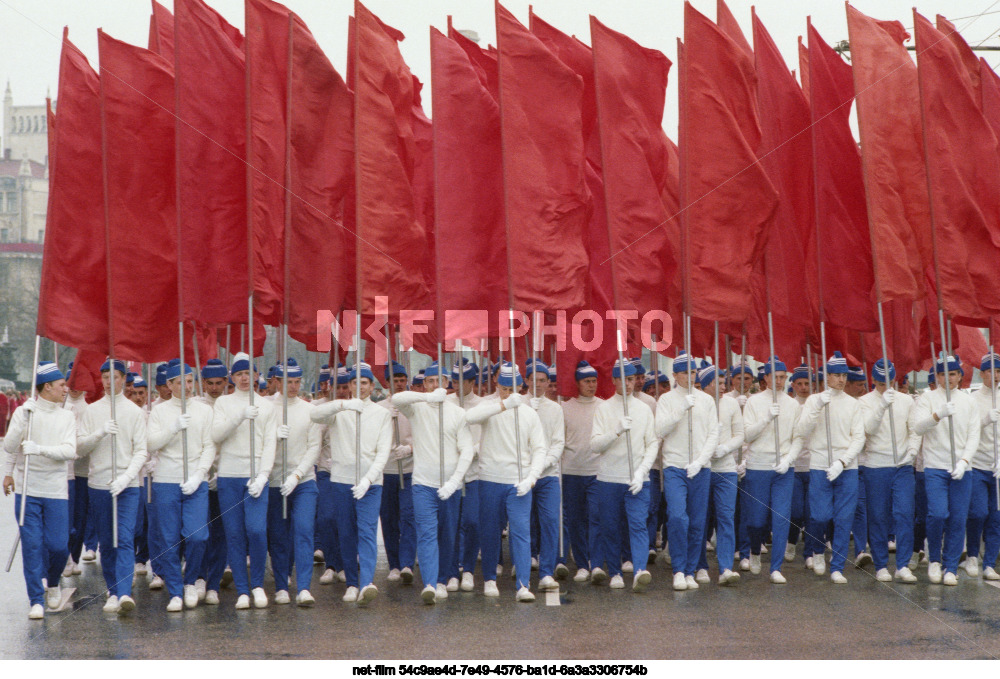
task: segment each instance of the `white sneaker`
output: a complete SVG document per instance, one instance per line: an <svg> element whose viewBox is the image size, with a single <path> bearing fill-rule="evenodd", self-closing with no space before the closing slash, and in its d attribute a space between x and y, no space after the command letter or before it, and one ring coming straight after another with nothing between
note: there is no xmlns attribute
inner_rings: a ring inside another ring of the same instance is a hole
<svg viewBox="0 0 1000 679"><path fill-rule="evenodd" d="M315 603L315 599L308 590L302 590L297 593L296 601L297 605L301 607L312 607Z"/></svg>
<svg viewBox="0 0 1000 679"><path fill-rule="evenodd" d="M82 568L81 564L77 562L73 562L72 567L72 575L78 575L82 574Z"/></svg>
<svg viewBox="0 0 1000 679"><path fill-rule="evenodd" d="M909 562L907 566L911 571L917 569L920 562L919 555L918 553L914 553L911 557Z"/></svg>
<svg viewBox="0 0 1000 679"><path fill-rule="evenodd" d="M341 600L346 603L352 603L357 601L359 591L357 587L351 586L346 589L344 594Z"/></svg>
<svg viewBox="0 0 1000 679"><path fill-rule="evenodd" d="M630 561L625 561L622 565L622 572L630 574L634 572L634 564Z"/></svg>
<svg viewBox="0 0 1000 679"><path fill-rule="evenodd" d="M217 590L207 590L205 596L204 603L207 605L219 605L219 596Z"/></svg>
<svg viewBox="0 0 1000 679"><path fill-rule="evenodd" d="M196 585L185 585L183 591L183 598L185 606L190 609L196 607L199 602L199 593Z"/></svg>
<svg viewBox="0 0 1000 679"><path fill-rule="evenodd" d="M683 573L679 572L674 574L673 585L673 589L677 591L683 591L687 589L687 585L685 577Z"/></svg>
<svg viewBox="0 0 1000 679"><path fill-rule="evenodd" d="M623 575L619 574L612 577L609 584L609 589L623 589L625 585L624 584Z"/></svg>
<svg viewBox="0 0 1000 679"><path fill-rule="evenodd" d="M92 562L96 560L96 553L92 550L86 550L82 556L82 562Z"/></svg>
<svg viewBox="0 0 1000 679"><path fill-rule="evenodd" d="M46 605L51 610L58 610L60 606L62 597L62 593L59 586L46 588Z"/></svg>
<svg viewBox="0 0 1000 679"><path fill-rule="evenodd" d="M564 564L558 563L554 570L554 576L556 580L563 580L568 576L569 572L568 567Z"/></svg>
<svg viewBox="0 0 1000 679"><path fill-rule="evenodd" d="M412 584L414 578L412 570L408 567L404 567L404 568L400 570L400 580L403 585L408 585Z"/></svg>
<svg viewBox="0 0 1000 679"><path fill-rule="evenodd" d="M821 554L818 554L813 556L813 570L816 575L824 575L826 571L825 555Z"/></svg>
<svg viewBox="0 0 1000 679"><path fill-rule="evenodd" d="M180 597L172 597L169 602L166 608L166 612L179 612L183 611L184 605L183 599Z"/></svg>
<svg viewBox="0 0 1000 679"><path fill-rule="evenodd" d="M942 581L942 568L940 562L931 562L928 567L928 577L930 582L934 584L940 584Z"/></svg>
<svg viewBox="0 0 1000 679"><path fill-rule="evenodd" d="M812 556L805 558L805 564L804 564L806 569L812 569L813 567L814 561Z"/></svg>
<svg viewBox="0 0 1000 679"><path fill-rule="evenodd" d="M542 591L557 590L559 589L559 585L557 581L551 576L545 576L538 582L538 589Z"/></svg>
<svg viewBox="0 0 1000 679"><path fill-rule="evenodd" d="M1000 575L992 566L988 566L983 569L983 576L985 580L994 581L1000 580Z"/></svg>
<svg viewBox="0 0 1000 679"><path fill-rule="evenodd" d="M204 601L206 594L206 586L207 584L205 580L198 578L194 584L195 589L198 597L198 602Z"/></svg>
<svg viewBox="0 0 1000 679"><path fill-rule="evenodd" d="M516 601L526 603L530 603L535 601L535 595L530 591L528 587L521 587L518 591L516 595Z"/></svg>
<svg viewBox="0 0 1000 679"><path fill-rule="evenodd" d="M318 580L321 585L327 585L335 582L336 574L334 570L327 568Z"/></svg>
<svg viewBox="0 0 1000 679"><path fill-rule="evenodd" d="M38 619L44 619L44 607L40 604L35 604L30 607L28 617L33 620Z"/></svg>
<svg viewBox="0 0 1000 679"><path fill-rule="evenodd" d="M770 580L772 584L786 584L787 581L780 571L776 570L771 572L770 576Z"/></svg>
<svg viewBox="0 0 1000 679"><path fill-rule="evenodd" d="M447 599L448 597L448 591L446 585L442 583L438 583L436 587L436 598L440 600Z"/></svg>
<svg viewBox="0 0 1000 679"><path fill-rule="evenodd" d="M462 591L471 592L474 588L474 578L473 573L469 572L463 572L460 587Z"/></svg>
<svg viewBox="0 0 1000 679"><path fill-rule="evenodd" d="M608 575L603 569L599 568L594 568L591 572L591 584L598 586L604 584L608 579Z"/></svg>
<svg viewBox="0 0 1000 679"><path fill-rule="evenodd" d="M73 568L74 564L71 557L69 557L62 573L62 577L68 577L72 576L73 572Z"/></svg>
<svg viewBox="0 0 1000 679"><path fill-rule="evenodd" d="M719 586L725 586L738 583L740 576L740 574L726 568L720 575L718 580Z"/></svg>
<svg viewBox="0 0 1000 679"><path fill-rule="evenodd" d="M769 551L766 544L761 546L761 554L765 554L769 553Z"/></svg>
<svg viewBox="0 0 1000 679"><path fill-rule="evenodd" d="M496 567L496 574L498 577L502 576L503 572L503 566L499 564Z"/></svg>
<svg viewBox="0 0 1000 679"><path fill-rule="evenodd" d="M244 610L250 608L250 599L248 595L243 594L239 596L234 607L238 610Z"/></svg>
<svg viewBox="0 0 1000 679"><path fill-rule="evenodd" d="M281 590L276 592L274 602L279 605L289 604L291 600L289 594L287 590Z"/></svg>
<svg viewBox="0 0 1000 679"><path fill-rule="evenodd" d="M710 582L710 577L708 571L705 569L700 569L696 572L695 579L699 584L706 584Z"/></svg>
<svg viewBox="0 0 1000 679"><path fill-rule="evenodd" d="M539 562L537 558L536 557L532 557L531 562L531 569L534 570L538 570L539 566Z"/></svg>
<svg viewBox="0 0 1000 679"><path fill-rule="evenodd" d="M745 572L751 570L751 564L750 559L745 558L740 561L739 566L740 570Z"/></svg>
<svg viewBox="0 0 1000 679"><path fill-rule="evenodd" d="M318 549L314 551L314 563L324 563L324 554L322 550Z"/></svg>
<svg viewBox="0 0 1000 679"><path fill-rule="evenodd" d="M860 569L867 565L874 563L871 555L866 552L862 552L856 555L855 562L855 568Z"/></svg>
<svg viewBox="0 0 1000 679"><path fill-rule="evenodd" d="M495 580L484 581L483 595L487 597L499 597L499 591Z"/></svg>
<svg viewBox="0 0 1000 679"><path fill-rule="evenodd" d="M876 580L880 582L890 582L894 579L890 574L887 568L883 568L878 570L876 574Z"/></svg>
<svg viewBox="0 0 1000 679"><path fill-rule="evenodd" d="M114 613L118 611L119 607L119 601L117 596L111 595L113 596L109 596L102 610L106 613Z"/></svg>
<svg viewBox="0 0 1000 679"><path fill-rule="evenodd" d="M424 604L431 605L435 604L435 599L436 591L433 585L427 584L421 592L421 598Z"/></svg>
<svg viewBox="0 0 1000 679"><path fill-rule="evenodd" d="M751 573L755 575L759 574L761 571L761 558L759 554L757 555L751 554L750 559L750 563L749 568Z"/></svg>
<svg viewBox="0 0 1000 679"><path fill-rule="evenodd" d="M784 560L788 562L793 562L796 554L796 545L792 543L787 543L785 551Z"/></svg>
<svg viewBox="0 0 1000 679"><path fill-rule="evenodd" d="M693 576L687 575L684 579L688 590L698 589L699 585Z"/></svg>
<svg viewBox="0 0 1000 679"><path fill-rule="evenodd" d="M943 577L943 584L949 586L954 586L958 584L958 582L956 574L951 572L946 572Z"/></svg>
<svg viewBox="0 0 1000 679"><path fill-rule="evenodd" d="M457 577L451 577L448 581L445 587L447 592L455 592L459 590L459 581Z"/></svg>
<svg viewBox="0 0 1000 679"><path fill-rule="evenodd" d="M633 583L633 591L639 593L646 591L651 581L651 574L646 569L642 569L634 574Z"/></svg>
<svg viewBox="0 0 1000 679"><path fill-rule="evenodd" d="M979 572L978 559L977 557L968 557L965 562L965 568L966 572L969 576L974 577L978 576Z"/></svg>
<svg viewBox="0 0 1000 679"><path fill-rule="evenodd" d="M252 595L254 607L259 609L268 607L268 598L262 587L253 588L251 593Z"/></svg>
<svg viewBox="0 0 1000 679"><path fill-rule="evenodd" d="M908 567L902 567L904 568L897 569L895 573L895 580L904 583L914 583L918 580Z"/></svg>
<svg viewBox="0 0 1000 679"><path fill-rule="evenodd" d="M576 573L573 578L574 582L581 583L586 582L586 581L590 575L589 571L586 569L580 568Z"/></svg>
<svg viewBox="0 0 1000 679"><path fill-rule="evenodd" d="M706 542L706 547L705 545L706 552L714 552L715 550L715 544L710 540Z"/></svg>
<svg viewBox="0 0 1000 679"><path fill-rule="evenodd" d="M890 540L887 545L889 554L890 553L895 553L896 549L896 542L891 540Z"/></svg>
<svg viewBox="0 0 1000 679"><path fill-rule="evenodd" d="M831 573L831 581L835 584L846 584L847 580L840 571L835 571Z"/></svg>
<svg viewBox="0 0 1000 679"><path fill-rule="evenodd" d="M155 575L149 584L149 590L156 590L163 589L165 585L164 581L159 575Z"/></svg>
<svg viewBox="0 0 1000 679"><path fill-rule="evenodd" d="M388 582L400 582L400 569L395 569L391 569L387 577Z"/></svg>
<svg viewBox="0 0 1000 679"><path fill-rule="evenodd" d="M136 603L129 595L123 595L119 600L118 615L126 615L136 608Z"/></svg>
<svg viewBox="0 0 1000 679"><path fill-rule="evenodd" d="M134 568L134 574L137 576L145 576L147 573L147 565L143 562L136 562Z"/></svg>

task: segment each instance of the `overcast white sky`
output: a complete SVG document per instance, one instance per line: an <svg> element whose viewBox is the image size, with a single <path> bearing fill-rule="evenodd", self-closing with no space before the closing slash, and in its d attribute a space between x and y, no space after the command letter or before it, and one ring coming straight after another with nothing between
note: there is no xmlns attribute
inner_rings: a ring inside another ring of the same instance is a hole
<svg viewBox="0 0 1000 679"><path fill-rule="evenodd" d="M9 79L16 104L42 103L48 89L56 97L61 28L68 24L71 38L97 66L96 28L100 27L116 38L146 46L150 5L147 0L0 0L0 87ZM674 61L677 39L682 33L683 0L533 0L535 13L560 29L589 43L588 14L648 47L659 49ZM456 28L477 30L483 43L494 43L493 0L367 0L367 7L407 36L400 49L412 70L426 84L429 80L428 26L445 29L447 14L452 13ZM751 41L750 6L756 4L758 13L792 68L797 68L796 36L805 33L807 15L811 14L816 28L831 44L847 37L845 6L840 0L803 1L799 0L729 0L729 6ZM917 0L918 10L932 19L938 12L953 20L969 44L1000 45L1000 0ZM285 3L305 20L335 67L343 71L346 61L347 16L353 12L353 0L289 0ZM856 8L879 19L897 19L911 27L913 0L855 0ZM235 26L243 28L243 0L207 0ZM672 71L664 126L673 138L676 127L676 80ZM528 0L509 0L505 4L523 23L527 24ZM715 0L692 0L695 7L715 19ZM1000 61L999 52L984 54L995 68ZM430 115L429 86L425 106ZM172 0L162 0L163 4L172 8Z"/></svg>

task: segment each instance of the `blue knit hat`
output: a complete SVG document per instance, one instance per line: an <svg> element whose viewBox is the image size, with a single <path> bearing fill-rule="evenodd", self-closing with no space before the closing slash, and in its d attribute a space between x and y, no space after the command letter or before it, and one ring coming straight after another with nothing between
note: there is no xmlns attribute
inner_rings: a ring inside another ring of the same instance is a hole
<svg viewBox="0 0 1000 679"><path fill-rule="evenodd" d="M695 364L684 351L681 351L678 356L674 359L672 367L673 373L687 372L690 368L691 371L696 371L697 367Z"/></svg>
<svg viewBox="0 0 1000 679"><path fill-rule="evenodd" d="M835 351L833 355L828 359L826 368L828 374L842 374L846 375L848 372L848 368L846 358L842 355L840 351Z"/></svg>
<svg viewBox="0 0 1000 679"><path fill-rule="evenodd" d="M984 372L993 369L1000 369L1000 355L992 352L983 356L981 360L980 370Z"/></svg>
<svg viewBox="0 0 1000 679"><path fill-rule="evenodd" d="M586 361L582 360L578 362L575 372L575 380L579 381L590 377L597 378L598 376L597 370Z"/></svg>
<svg viewBox="0 0 1000 679"><path fill-rule="evenodd" d="M201 371L201 376L203 379L218 378L223 378L227 377L227 370L225 364L218 358L208 360L206 364Z"/></svg>
<svg viewBox="0 0 1000 679"><path fill-rule="evenodd" d="M730 370L730 376L733 377L740 374L747 374L753 377L754 373L748 364L742 361L741 363L733 366Z"/></svg>
<svg viewBox="0 0 1000 679"><path fill-rule="evenodd" d="M347 385L350 381L350 375L347 369L344 365L340 365L337 369L336 380L336 385Z"/></svg>
<svg viewBox="0 0 1000 679"><path fill-rule="evenodd" d="M50 382L65 378L55 363L50 361L41 361L38 365L36 372L35 382L38 387Z"/></svg>
<svg viewBox="0 0 1000 679"><path fill-rule="evenodd" d="M535 372L543 374L548 378L549 377L548 366L541 361L537 359L533 362L529 360L526 369L525 377L530 378Z"/></svg>
<svg viewBox="0 0 1000 679"><path fill-rule="evenodd" d="M892 381L896 378L896 370L894 365L890 360L888 363L888 379L887 379L885 366L886 364L886 359L881 358L873 365L872 377L875 382L880 382L884 383Z"/></svg>
<svg viewBox="0 0 1000 679"><path fill-rule="evenodd" d="M180 363L168 365L166 372L166 377L167 381L180 377L182 373L182 367ZM190 366L184 363L183 368L183 374L185 375L192 374L192 370Z"/></svg>
<svg viewBox="0 0 1000 679"><path fill-rule="evenodd" d="M516 385L518 387L522 386L524 382L517 367L512 365L510 362L506 361L501 366L498 374L497 381L498 385L507 388L512 388Z"/></svg>
<svg viewBox="0 0 1000 679"><path fill-rule="evenodd" d="M697 378L698 383L702 386L703 389L707 388L715 379L717 374L717 370L715 366L707 363L708 362L703 362L703 367L698 371Z"/></svg>
<svg viewBox="0 0 1000 679"><path fill-rule="evenodd" d="M424 380L429 377L441 377L441 369L437 361L433 361L422 371L423 375Z"/></svg>
<svg viewBox="0 0 1000 679"><path fill-rule="evenodd" d="M166 376L167 364L161 364L156 367L155 386L164 386L166 383Z"/></svg>
<svg viewBox="0 0 1000 679"><path fill-rule="evenodd" d="M927 380L928 384L935 384L936 382L936 378L935 373L932 371L928 373L928 378Z"/></svg>
<svg viewBox="0 0 1000 679"><path fill-rule="evenodd" d="M407 378L408 374L404 366L396 361L392 361L391 364L386 366L384 372L385 379L389 379L390 375L390 367L391 369L391 375L394 376L401 375Z"/></svg>
<svg viewBox="0 0 1000 679"><path fill-rule="evenodd" d="M355 379L359 376L362 378L366 378L373 382L375 381L370 365L364 362L359 362L358 364L348 369L348 373L351 380Z"/></svg>
<svg viewBox="0 0 1000 679"><path fill-rule="evenodd" d="M949 356L945 357L939 357L935 365L935 372L942 373L947 370L948 372L955 371L962 372L962 369L960 359L956 356Z"/></svg>
<svg viewBox="0 0 1000 679"><path fill-rule="evenodd" d="M117 359L114 362L114 369L124 375L128 372L124 361ZM106 372L111 370L110 357L101 365L100 372Z"/></svg>
<svg viewBox="0 0 1000 679"><path fill-rule="evenodd" d="M777 372L787 371L786 365L776 356L773 356L774 370ZM763 363L763 375L771 375L771 359L769 359Z"/></svg>
<svg viewBox="0 0 1000 679"><path fill-rule="evenodd" d="M848 382L866 382L866 377L864 372L860 366L853 366L848 368L847 379Z"/></svg>
<svg viewBox="0 0 1000 679"><path fill-rule="evenodd" d="M799 365L801 366L796 367L791 376L790 382L793 382L798 379L810 379L810 371L808 366L804 365Z"/></svg>
<svg viewBox="0 0 1000 679"><path fill-rule="evenodd" d="M136 376L136 373L130 371L126 373L126 384L131 384L133 383Z"/></svg>
<svg viewBox="0 0 1000 679"><path fill-rule="evenodd" d="M645 375L647 371L641 361L641 357L634 357L627 359L636 367L636 373L639 377Z"/></svg>
<svg viewBox="0 0 1000 679"><path fill-rule="evenodd" d="M756 378L758 381L762 381L766 375L765 370L765 365L760 365L757 370Z"/></svg>
<svg viewBox="0 0 1000 679"><path fill-rule="evenodd" d="M612 370L612 377L618 379L622 378L623 367L624 369L624 377L628 377L636 375L636 367L632 362L626 359L623 366L623 361L616 361Z"/></svg>
<svg viewBox="0 0 1000 679"><path fill-rule="evenodd" d="M461 379L464 381L473 381L478 377L479 373L478 366L467 358L462 358L462 363L455 362L452 369L451 378L454 381L458 381L461 373Z"/></svg>
<svg viewBox="0 0 1000 679"><path fill-rule="evenodd" d="M412 379L412 385L423 385L424 379L424 370L420 370Z"/></svg>
<svg viewBox="0 0 1000 679"><path fill-rule="evenodd" d="M548 367L548 374L550 381L557 381L557 371L556 366L557 365L553 364Z"/></svg>
<svg viewBox="0 0 1000 679"><path fill-rule="evenodd" d="M287 357L288 371L287 378L301 378L303 374L302 368L297 363L296 359L293 357ZM283 364L279 364L275 366L274 377L281 378L283 377Z"/></svg>
<svg viewBox="0 0 1000 679"><path fill-rule="evenodd" d="M148 386L144 379L139 375L137 375L133 383L133 388L147 388Z"/></svg>
<svg viewBox="0 0 1000 679"><path fill-rule="evenodd" d="M239 372L244 371L250 371L250 360L249 355L243 352L235 354L231 367L230 373L234 375Z"/></svg>

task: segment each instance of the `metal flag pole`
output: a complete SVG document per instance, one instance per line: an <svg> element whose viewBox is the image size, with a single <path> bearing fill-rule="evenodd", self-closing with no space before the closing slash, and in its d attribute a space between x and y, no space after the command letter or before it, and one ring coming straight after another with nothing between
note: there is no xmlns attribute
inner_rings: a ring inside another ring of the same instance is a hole
<svg viewBox="0 0 1000 679"><path fill-rule="evenodd" d="M944 385L946 402L950 402L951 395L950 382L950 372L948 364L948 360L951 355L949 343L950 341L950 320L949 322L947 335L945 329L945 321L943 309L939 307L939 322L942 340L942 346L944 369ZM954 432L951 418L947 418L950 441L950 446L952 469L953 471L957 463Z"/></svg>
<svg viewBox="0 0 1000 679"><path fill-rule="evenodd" d="M622 333L620 328L616 328L617 347L619 359L618 365L622 389L623 405L623 412L625 417L629 417L628 406L628 397L626 377L625 372L624 354ZM631 435L631 430L625 430L630 483L634 476Z"/></svg>
<svg viewBox="0 0 1000 679"><path fill-rule="evenodd" d="M116 422L116 414L115 399L117 395L115 390L116 374L115 361L113 353L114 344L111 344L112 353L109 357L109 376L110 390L109 399L111 420ZM113 548L118 549L118 507L117 496L112 495L112 516ZM116 433L111 433L111 472L112 482L116 479L118 475Z"/></svg>
<svg viewBox="0 0 1000 679"><path fill-rule="evenodd" d="M651 350L651 364L653 369L654 379L654 398L657 403L660 397L659 355L656 350L657 342L657 334L651 334L651 344L653 348ZM659 472L660 480L660 485L661 493L664 486L664 471L661 463ZM657 454L657 459L659 456L659 448ZM655 410L654 417L655 419Z"/></svg>
<svg viewBox="0 0 1000 679"><path fill-rule="evenodd" d="M999 365L996 362L992 340L992 319L987 325L987 342L989 347L990 357L990 374L991 406L994 411L997 407L997 386L995 378L995 371ZM992 427L993 441L992 439L993 457L993 464L995 470L998 463L998 443L997 439L998 427L997 422L993 422ZM1000 478L995 481L996 497L999 508L1000 506Z"/></svg>
<svg viewBox="0 0 1000 679"><path fill-rule="evenodd" d="M716 373L716 377L714 393L715 402L717 413L720 422L721 424L721 417L718 381L720 375L719 368L719 325L718 321L714 321L714 365Z"/></svg>
<svg viewBox="0 0 1000 679"><path fill-rule="evenodd" d="M811 344L806 343L806 361L809 389L809 394L812 395L813 391L812 385L815 373L813 372Z"/></svg>
<svg viewBox="0 0 1000 679"><path fill-rule="evenodd" d="M741 357L740 362L741 366L740 377L740 387L738 391L742 396L744 394L743 385L743 367L746 363L746 345L747 341L746 334L746 326L744 322L741 339Z"/></svg>
<svg viewBox="0 0 1000 679"><path fill-rule="evenodd" d="M563 494L562 462L561 455L558 464L559 494L558 525L559 536L558 549L560 557L564 557L564 539ZM551 347L550 356L551 366L556 367L556 345L554 342ZM557 400L557 404L562 405L561 396L559 393L557 383Z"/></svg>
<svg viewBox="0 0 1000 679"><path fill-rule="evenodd" d="M184 337L184 323L181 319L178 324L179 331L180 363L181 397L180 398L182 417L186 412L186 377L184 368L185 364ZM188 446L187 429L181 429L182 455L182 470L184 482L187 482L189 473ZM151 479L149 483L151 488Z"/></svg>
<svg viewBox="0 0 1000 679"><path fill-rule="evenodd" d="M196 365L194 371L194 381L197 386L197 391L199 396L203 397L204 395L201 376L201 365L199 351L199 345L196 322L192 321L192 330L194 359Z"/></svg>
<svg viewBox="0 0 1000 679"><path fill-rule="evenodd" d="M778 396L776 374L776 367L774 343L773 322L772 312L768 308L768 327L769 335L770 359L772 394L772 403L777 404L778 400ZM779 418L775 417L773 421L774 426L776 465L780 465L781 460L779 426Z"/></svg>
<svg viewBox="0 0 1000 679"><path fill-rule="evenodd" d="M394 386L393 354L391 336L391 327L387 320L386 328L387 368L389 374L387 380L389 385L390 399L390 405L395 395ZM393 428L394 448L399 446L401 441L398 417L393 408L392 420ZM403 490L405 486L402 460L397 460L397 468L399 479L400 490Z"/></svg>
<svg viewBox="0 0 1000 679"><path fill-rule="evenodd" d="M693 394L692 373L691 367L692 359L691 355L690 316L685 313L683 317L686 361L687 387L689 394ZM689 463L693 462L693 409L688 408L687 411L687 423Z"/></svg>
<svg viewBox="0 0 1000 679"><path fill-rule="evenodd" d="M226 342L225 350L226 352L226 359L227 374L231 366L232 362L231 341L231 325L227 323L226 328L226 336L225 334Z"/></svg>
<svg viewBox="0 0 1000 679"><path fill-rule="evenodd" d="M287 325L281 324L279 329L280 335L281 360L282 366L282 424L288 426L288 384L287 380L288 366L287 339L288 341ZM283 437L281 455L281 478L283 483L288 475L288 439ZM288 520L288 496L282 494L282 519Z"/></svg>
<svg viewBox="0 0 1000 679"><path fill-rule="evenodd" d="M21 488L20 514L18 523L20 528L24 526L28 485L30 461L28 457L25 457ZM34 354L32 368L32 378L30 396L30 401L35 401L37 394L36 382L40 343L40 336L36 334L35 339ZM27 412L27 418L26 431L24 440L31 440L33 419L31 412Z"/></svg>
<svg viewBox="0 0 1000 679"><path fill-rule="evenodd" d="M439 487L444 485L445 466L444 459L444 404L440 402L438 409L439 441ZM437 346L438 368L438 378L439 388L444 386L442 343L438 341Z"/></svg>
<svg viewBox="0 0 1000 679"><path fill-rule="evenodd" d="M361 358L360 337L361 313L356 311L354 377L356 385L355 390L355 397L359 400L361 399L360 388L360 383L361 375L360 368ZM359 411L356 415L356 430L355 434L356 454L356 463L355 486L360 482L361 472L361 414Z"/></svg>
<svg viewBox="0 0 1000 679"><path fill-rule="evenodd" d="M464 372L465 368L464 361L464 348L462 345L461 340L456 340L455 344L458 355L456 362L458 366L459 396L459 405L464 409Z"/></svg>
<svg viewBox="0 0 1000 679"><path fill-rule="evenodd" d="M249 339L249 347L248 354L250 358L249 365L250 384L249 395L249 406L253 408L256 385L255 367L254 360L253 305L254 298L252 290L248 298L248 317L247 332ZM256 477L255 444L255 419L249 419L250 461L250 478L252 482ZM242 343L242 330L241 332L241 345Z"/></svg>
<svg viewBox="0 0 1000 679"><path fill-rule="evenodd" d="M882 303L880 300L877 305L879 320L880 335L883 357L883 368L885 373L887 388L892 388L889 377L889 360L888 356ZM892 439L892 447L894 466L899 466L899 458L895 423L893 413L893 405L888 403L888 411L890 427L890 432ZM867 379L867 370L866 372L866 381Z"/></svg>
<svg viewBox="0 0 1000 679"><path fill-rule="evenodd" d="M518 370L516 361L516 357L514 335L514 310L510 307L509 312L510 347L512 368L512 385L515 393L517 393L516 379ZM514 408L514 418L517 460L518 478L519 483L523 480L522 475L522 466L521 445L519 419L519 409Z"/></svg>
<svg viewBox="0 0 1000 679"><path fill-rule="evenodd" d="M832 443L832 439L830 429L829 403L823 406L827 442L828 462L828 468L832 466L833 462ZM825 330L825 321L820 320L821 340L821 348L823 356L823 360L826 361L828 356L827 352Z"/></svg>

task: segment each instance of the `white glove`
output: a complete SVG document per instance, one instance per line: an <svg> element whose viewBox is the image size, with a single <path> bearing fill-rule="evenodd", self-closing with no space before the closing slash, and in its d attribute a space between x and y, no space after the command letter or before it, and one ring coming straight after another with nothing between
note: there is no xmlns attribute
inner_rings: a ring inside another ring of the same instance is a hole
<svg viewBox="0 0 1000 679"><path fill-rule="evenodd" d="M643 475L641 471L636 471L629 485L630 493L637 496L641 491L646 480L645 475Z"/></svg>
<svg viewBox="0 0 1000 679"><path fill-rule="evenodd" d="M389 411L392 418L395 419L399 417L400 413L398 409L394 406L390 405L389 407Z"/></svg>
<svg viewBox="0 0 1000 679"><path fill-rule="evenodd" d="M955 413L956 409L955 402L951 401L947 401L940 406L935 412L936 417L940 420L950 417Z"/></svg>
<svg viewBox="0 0 1000 679"><path fill-rule="evenodd" d="M737 473L739 479L744 479L746 472L746 460L737 465Z"/></svg>
<svg viewBox="0 0 1000 679"><path fill-rule="evenodd" d="M445 401L447 396L447 389L439 387L427 394L426 401L430 403L441 403Z"/></svg>
<svg viewBox="0 0 1000 679"><path fill-rule="evenodd" d="M128 487L131 480L126 474L121 474L112 481L109 487L110 492L113 497L116 497Z"/></svg>
<svg viewBox="0 0 1000 679"><path fill-rule="evenodd" d="M745 407L746 404L748 400L748 396L745 394L740 394L737 396L737 400L741 408Z"/></svg>
<svg viewBox="0 0 1000 679"><path fill-rule="evenodd" d="M276 429L276 435L278 439L285 440L289 438L290 434L290 426L286 424L281 424Z"/></svg>
<svg viewBox="0 0 1000 679"><path fill-rule="evenodd" d="M820 392L819 397L823 407L828 406L832 399L832 392L828 389Z"/></svg>
<svg viewBox="0 0 1000 679"><path fill-rule="evenodd" d="M620 436L626 431L630 430L632 426L632 418L628 416L624 416L620 418L620 419L616 429L616 436Z"/></svg>
<svg viewBox="0 0 1000 679"><path fill-rule="evenodd" d="M969 467L969 464L963 459L959 460L955 468L951 473L951 478L956 481L961 481L964 475Z"/></svg>
<svg viewBox="0 0 1000 679"><path fill-rule="evenodd" d="M696 459L696 460L690 463L686 466L687 479L693 479L702 470L703 466L702 462Z"/></svg>
<svg viewBox="0 0 1000 679"><path fill-rule="evenodd" d="M180 489L183 495L191 495L197 491L204 479L202 472L196 471L189 476L187 481L180 484Z"/></svg>
<svg viewBox="0 0 1000 679"><path fill-rule="evenodd" d="M117 435L119 432L119 426L115 420L109 420L104 423L103 429L103 436L112 435Z"/></svg>
<svg viewBox="0 0 1000 679"><path fill-rule="evenodd" d="M529 493L535 484L535 480L529 476L517 484L515 485L517 497L521 497Z"/></svg>
<svg viewBox="0 0 1000 679"><path fill-rule="evenodd" d="M768 423L772 421L780 415L780 404L773 403L768 406L766 417Z"/></svg>
<svg viewBox="0 0 1000 679"><path fill-rule="evenodd" d="M696 402L696 398L693 394L689 394L684 397L684 406L683 410L687 411L691 409L695 406Z"/></svg>
<svg viewBox="0 0 1000 679"><path fill-rule="evenodd" d="M400 460L412 455L412 446L403 444L392 449L392 460Z"/></svg>
<svg viewBox="0 0 1000 679"><path fill-rule="evenodd" d="M786 473L789 469L791 465L791 459L787 456L781 458L780 462L773 466L774 469L778 475L782 475Z"/></svg>
<svg viewBox="0 0 1000 679"><path fill-rule="evenodd" d="M213 491L217 491L217 484L218 476L213 474L209 480L209 490Z"/></svg>
<svg viewBox="0 0 1000 679"><path fill-rule="evenodd" d="M259 406L246 406L243 410L241 414L243 420L252 420L257 418L259 414Z"/></svg>
<svg viewBox="0 0 1000 679"><path fill-rule="evenodd" d="M352 398L346 400L343 405L343 410L350 410L354 411L358 413L362 413L364 409L364 400L356 398Z"/></svg>
<svg viewBox="0 0 1000 679"><path fill-rule="evenodd" d="M882 395L882 399L885 405L890 406L895 402L897 394L895 390L891 389L887 389Z"/></svg>
<svg viewBox="0 0 1000 679"><path fill-rule="evenodd" d="M988 416L990 423L997 423L1000 418L1000 409L994 408L989 411Z"/></svg>
<svg viewBox="0 0 1000 679"><path fill-rule="evenodd" d="M841 474L844 470L844 465L840 460L836 460L833 464L827 471L827 477L830 482L835 481Z"/></svg>
<svg viewBox="0 0 1000 679"><path fill-rule="evenodd" d="M714 456L716 458L722 458L730 452L728 446L724 444L719 444L716 449Z"/></svg>
<svg viewBox="0 0 1000 679"><path fill-rule="evenodd" d="M299 482L299 478L294 472L287 477L280 487L280 492L282 496L289 496L296 488Z"/></svg>
<svg viewBox="0 0 1000 679"><path fill-rule="evenodd" d="M191 416L187 412L178 416L178 418L171 424L170 429L173 434L176 434L183 430L185 430L190 426Z"/></svg>
<svg viewBox="0 0 1000 679"><path fill-rule="evenodd" d="M36 442L29 440L24 440L21 445L22 450L22 454L27 457L27 456L38 455L40 454L40 446Z"/></svg>
<svg viewBox="0 0 1000 679"><path fill-rule="evenodd" d="M442 487L438 489L437 494L442 501L448 500L459 488L459 484L457 481L449 480Z"/></svg>
<svg viewBox="0 0 1000 679"><path fill-rule="evenodd" d="M258 498L262 493L265 485L267 484L268 476L264 474L258 474L256 478L248 481L247 486L249 495L254 498Z"/></svg>
<svg viewBox="0 0 1000 679"><path fill-rule="evenodd" d="M371 485L371 481L364 476L357 484L351 488L354 499L359 500L363 498L368 491Z"/></svg>
<svg viewBox="0 0 1000 679"><path fill-rule="evenodd" d="M503 404L506 410L510 410L515 409L522 404L522 399L520 395L516 393L514 393L509 396L503 400Z"/></svg>
<svg viewBox="0 0 1000 679"><path fill-rule="evenodd" d="M22 406L26 412L31 413L36 410L36 401L33 399L29 399Z"/></svg>
<svg viewBox="0 0 1000 679"><path fill-rule="evenodd" d="M529 400L529 404L532 409L536 411L540 408L540 406L542 399L539 397L534 397Z"/></svg>

